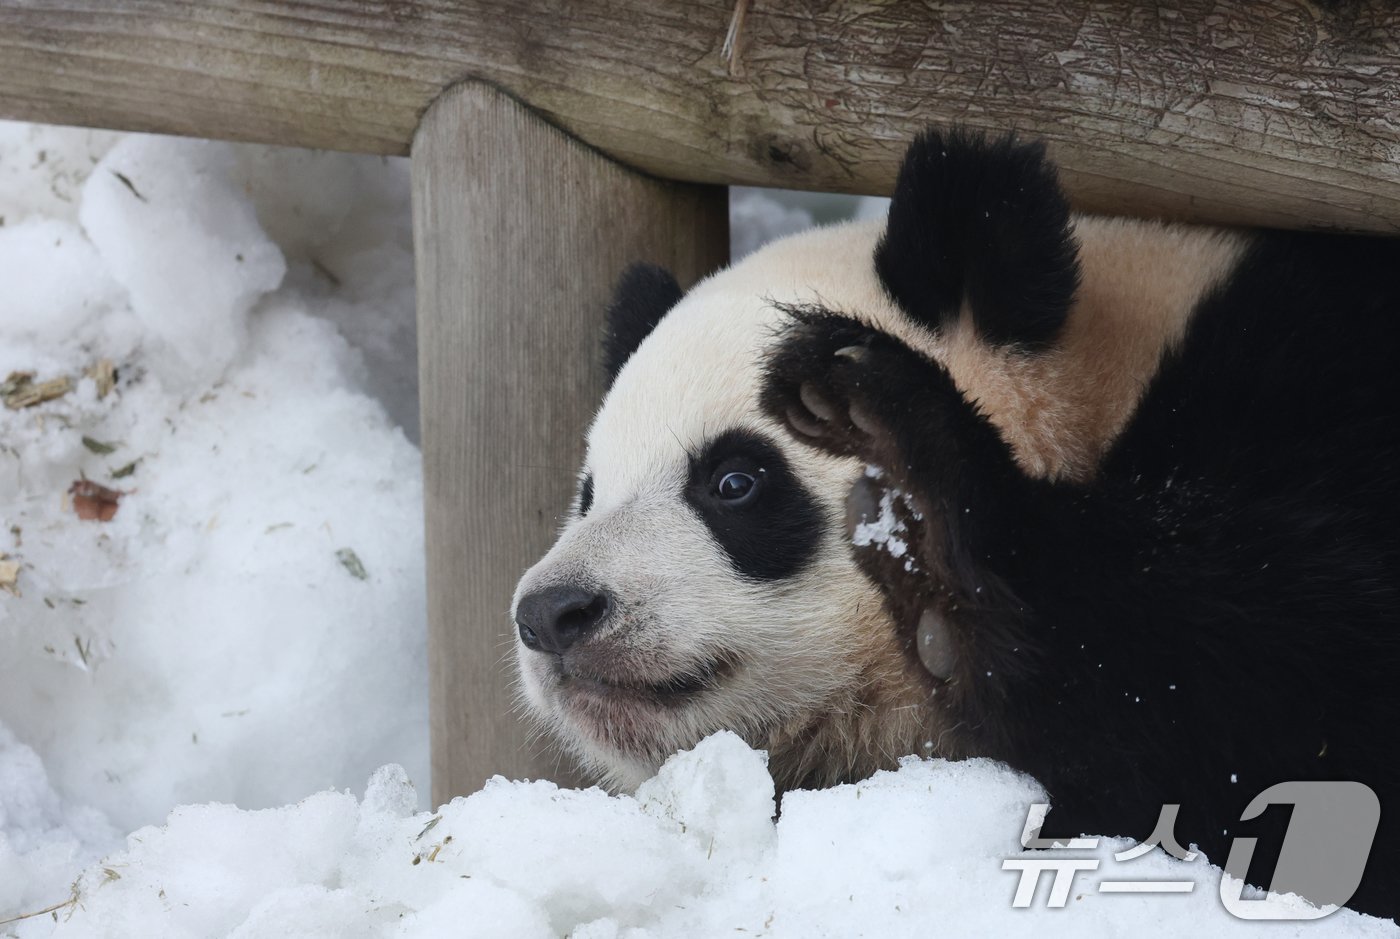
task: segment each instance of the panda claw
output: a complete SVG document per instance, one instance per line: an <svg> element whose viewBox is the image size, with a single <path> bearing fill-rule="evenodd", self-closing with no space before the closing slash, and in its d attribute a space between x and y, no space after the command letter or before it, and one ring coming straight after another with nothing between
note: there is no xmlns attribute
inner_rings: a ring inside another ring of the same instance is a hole
<svg viewBox="0 0 1400 939"><path fill-rule="evenodd" d="M859 404L853 401L849 404L848 414L851 421L855 426L868 435L877 437L880 433L880 426L877 420Z"/></svg>
<svg viewBox="0 0 1400 939"><path fill-rule="evenodd" d="M814 419L811 415L795 407L788 407L785 411L788 422L793 428L809 437L820 437L825 435L825 429L818 420Z"/></svg>
<svg viewBox="0 0 1400 939"><path fill-rule="evenodd" d="M831 422L837 418L837 410L828 400L824 398L810 382L802 382L799 387L799 398L808 411L822 421Z"/></svg>
<svg viewBox="0 0 1400 939"><path fill-rule="evenodd" d="M869 350L862 346L856 345L852 345L838 349L834 354L835 356L847 358L855 362L860 363L865 362L869 355Z"/></svg>

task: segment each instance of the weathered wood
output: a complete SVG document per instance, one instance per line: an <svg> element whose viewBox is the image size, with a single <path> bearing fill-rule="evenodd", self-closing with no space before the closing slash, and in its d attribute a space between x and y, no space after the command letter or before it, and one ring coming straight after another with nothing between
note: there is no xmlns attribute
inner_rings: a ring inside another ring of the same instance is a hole
<svg viewBox="0 0 1400 939"><path fill-rule="evenodd" d="M902 147L929 121L1019 130L1049 138L1080 208L1222 222L1400 231L1400 7L1391 0L1357 0L1320 6L1310 0L1179 0L1169 4L1103 3L1098 0L944 0L928 3L719 0L208 0L0 0L0 114L28 119L388 153L405 153L421 113L446 85L466 75L498 83L576 136L625 163L669 179L868 193L888 192Z"/></svg>
<svg viewBox="0 0 1400 939"><path fill-rule="evenodd" d="M434 804L476 789L490 776L567 778L568 772L544 741L529 741L523 724L513 717L514 675L509 607L516 580L550 546L573 493L584 429L603 392L597 352L603 315L614 279L628 262L640 259L667 265L686 285L728 259L727 194L725 188L658 182L617 165L551 127L499 91L474 83L449 90L426 114L413 145L415 244L419 298L420 386L427 528Z"/></svg>

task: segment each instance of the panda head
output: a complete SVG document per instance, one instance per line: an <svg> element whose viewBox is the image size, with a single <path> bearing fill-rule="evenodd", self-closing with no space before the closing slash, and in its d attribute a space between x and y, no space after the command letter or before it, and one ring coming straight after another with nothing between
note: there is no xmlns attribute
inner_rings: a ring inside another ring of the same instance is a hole
<svg viewBox="0 0 1400 939"><path fill-rule="evenodd" d="M635 267L622 278L610 312L604 353L612 385L588 435L577 500L556 544L520 581L514 605L521 686L529 708L565 746L610 784L626 787L648 778L668 756L723 728L769 751L778 786L819 785L860 777L910 752L954 754L956 734L945 734L934 690L851 552L846 499L864 466L815 451L791 439L760 407L765 361L794 308L855 316L942 363L1003 434L1027 473L1074 478L1087 473L1126 419L1163 352L1179 336L1194 301L1231 262L1238 246L1207 230L1072 217L1042 146L930 133L915 141L904 163L887 220L821 228L775 242L685 292L658 267Z"/></svg>
<svg viewBox="0 0 1400 939"><path fill-rule="evenodd" d="M861 466L822 455L791 440L758 406L765 351L781 329L784 305L840 301L870 314L876 307L893 312L870 264L879 224L856 224L810 232L773 244L682 294L673 279L660 268L637 266L623 275L610 311L604 353L612 384L588 434L578 497L556 545L520 581L514 607L523 693L530 707L582 761L615 785L629 786L652 774L665 758L719 729L730 729L769 751L774 770L794 782L839 778L828 761L837 737L855 731L833 726L832 717L921 693L916 676L908 676L876 589L859 574L847 545L844 499Z"/></svg>

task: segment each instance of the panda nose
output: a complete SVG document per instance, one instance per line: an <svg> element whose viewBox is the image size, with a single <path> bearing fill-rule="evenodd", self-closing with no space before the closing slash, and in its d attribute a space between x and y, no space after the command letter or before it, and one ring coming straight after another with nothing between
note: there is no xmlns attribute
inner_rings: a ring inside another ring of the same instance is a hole
<svg viewBox="0 0 1400 939"><path fill-rule="evenodd" d="M531 592L522 598L517 606L515 618L522 644L533 650L562 654L595 629L607 616L613 607L609 594L571 585L557 585Z"/></svg>

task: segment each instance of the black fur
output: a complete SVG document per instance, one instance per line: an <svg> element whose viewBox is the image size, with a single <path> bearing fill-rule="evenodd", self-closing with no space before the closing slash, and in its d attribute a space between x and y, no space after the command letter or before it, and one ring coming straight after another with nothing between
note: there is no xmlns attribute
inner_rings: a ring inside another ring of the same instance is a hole
<svg viewBox="0 0 1400 939"><path fill-rule="evenodd" d="M628 267L620 277L607 313L603 345L603 362L609 388L626 362L670 309L682 298L683 293L674 276L666 269L657 265L638 262Z"/></svg>
<svg viewBox="0 0 1400 939"><path fill-rule="evenodd" d="M980 336L995 344L1015 344L1029 351L1053 341L1066 319L1079 279L1076 247L1070 229L1070 209L1042 143L1020 143L1010 136L992 140L957 130L946 134L931 129L915 140L903 164L889 210L888 227L875 252L875 268L888 294L915 320L935 330L959 316L965 301Z"/></svg>
<svg viewBox="0 0 1400 939"><path fill-rule="evenodd" d="M803 441L886 468L877 485L895 487L913 556L912 571L875 545L856 551L863 568L880 584L912 652L919 618L932 609L949 625L952 673L930 682L953 730L943 745L954 753L997 757L1041 780L1054 800L1046 833L1148 836L1164 803L1181 804L1176 835L1222 864L1235 835L1278 832L1278 817L1252 832L1237 822L1247 801L1273 783L1297 779L1349 779L1368 783L1381 799L1382 817L1365 880L1350 905L1381 916L1400 915L1400 597L1400 241L1283 233L1260 236L1227 283L1201 301L1182 344L1164 360L1133 417L1089 484L1052 483L1026 477L994 427L959 392L943 368L884 334L838 314L799 316L771 361L763 406ZM1279 842L1262 841L1250 881L1267 883ZM801 385L825 401L826 421L803 406Z"/></svg>
<svg viewBox="0 0 1400 939"><path fill-rule="evenodd" d="M700 453L690 456L689 480L685 492L687 502L705 523L739 574L755 580L770 581L792 577L804 569L814 556L823 532L831 525L815 499L791 470L778 448L768 439L751 431L731 430L709 442ZM746 472L758 480L752 503L735 507L718 498L716 487L725 473L732 471Z"/></svg>
<svg viewBox="0 0 1400 939"><path fill-rule="evenodd" d="M590 510L592 506L594 494L594 483L592 475L588 473L583 480L580 486L578 501L578 513L580 517L586 516Z"/></svg>

